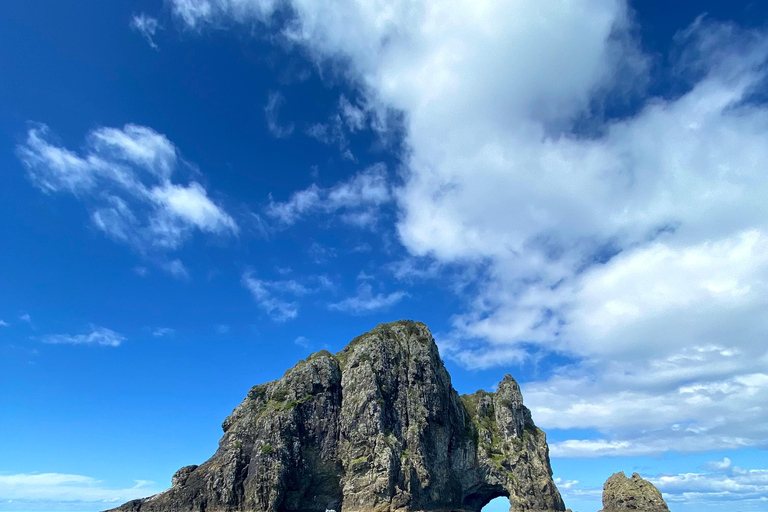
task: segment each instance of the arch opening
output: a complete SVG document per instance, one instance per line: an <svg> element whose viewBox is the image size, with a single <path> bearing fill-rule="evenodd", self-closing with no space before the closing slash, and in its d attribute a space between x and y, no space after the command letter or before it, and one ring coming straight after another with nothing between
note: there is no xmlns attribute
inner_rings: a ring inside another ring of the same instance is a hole
<svg viewBox="0 0 768 512"><path fill-rule="evenodd" d="M476 512L509 512L510 505L508 493L501 487L493 486L489 486L478 489L466 495L462 500L463 510L470 510Z"/></svg>
<svg viewBox="0 0 768 512"><path fill-rule="evenodd" d="M481 508L481 512L509 512L510 506L510 502L508 496L498 496L492 499L486 504Z"/></svg>

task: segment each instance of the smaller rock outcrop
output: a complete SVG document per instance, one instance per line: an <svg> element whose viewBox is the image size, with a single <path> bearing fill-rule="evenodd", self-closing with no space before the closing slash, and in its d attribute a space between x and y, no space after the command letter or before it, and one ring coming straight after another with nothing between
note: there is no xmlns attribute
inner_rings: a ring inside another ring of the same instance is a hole
<svg viewBox="0 0 768 512"><path fill-rule="evenodd" d="M628 511L647 512L669 512L669 508L665 502L660 491L651 483L634 473L630 479L622 472L612 474L606 481L603 488L603 508L602 512L624 512Z"/></svg>

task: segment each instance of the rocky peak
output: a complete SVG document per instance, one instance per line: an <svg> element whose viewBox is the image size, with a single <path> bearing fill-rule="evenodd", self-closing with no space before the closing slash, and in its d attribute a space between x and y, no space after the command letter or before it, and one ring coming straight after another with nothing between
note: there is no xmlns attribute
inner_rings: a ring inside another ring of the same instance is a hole
<svg viewBox="0 0 768 512"><path fill-rule="evenodd" d="M515 380L507 374L494 393L482 391L460 397L454 389L429 330L424 324L406 320L382 325L354 339L336 355L326 351L316 352L287 371L282 379L255 386L222 425L224 434L214 455L201 465L184 467L174 475L172 488L155 496L126 503L118 511L175 512L217 510L267 512L287 511L322 512L327 508L345 512L369 511L391 512L464 510L478 512L490 499L500 496L509 496L511 512L564 510L563 502L552 479L545 434L535 426Z"/></svg>
<svg viewBox="0 0 768 512"><path fill-rule="evenodd" d="M637 473L633 473L632 478L627 478L623 471L614 474L606 480L603 490L603 512L624 512L628 511L643 512L669 512L668 506L663 499L661 492L651 483L644 479Z"/></svg>

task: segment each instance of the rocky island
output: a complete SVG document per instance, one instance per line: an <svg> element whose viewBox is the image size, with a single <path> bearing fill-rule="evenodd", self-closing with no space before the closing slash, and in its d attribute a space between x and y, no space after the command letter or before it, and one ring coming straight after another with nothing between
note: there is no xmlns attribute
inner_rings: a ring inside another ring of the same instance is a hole
<svg viewBox="0 0 768 512"><path fill-rule="evenodd" d="M599 512L630 512L634 511L649 512L669 512L668 506L663 499L660 491L651 483L644 479L635 472L630 479L622 472L614 473L605 483L603 490L603 509Z"/></svg>
<svg viewBox="0 0 768 512"><path fill-rule="evenodd" d="M324 512L327 508L342 512L480 511L493 497L508 496L511 512L562 512L566 508L553 480L545 433L535 426L516 381L506 374L495 392L478 391L461 397L455 390L427 326L409 320L380 325L353 340L341 352L318 351L288 370L281 379L255 386L222 425L224 432L215 455L200 465L182 467L173 475L171 488L156 495L122 504L114 512Z"/></svg>

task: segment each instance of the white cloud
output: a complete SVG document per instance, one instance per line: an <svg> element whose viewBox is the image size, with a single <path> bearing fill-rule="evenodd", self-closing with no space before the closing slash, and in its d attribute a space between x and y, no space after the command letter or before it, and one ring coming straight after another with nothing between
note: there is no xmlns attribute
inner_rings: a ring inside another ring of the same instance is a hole
<svg viewBox="0 0 768 512"><path fill-rule="evenodd" d="M263 310L274 320L278 322L283 322L297 317L299 307L296 301L288 301L275 297L270 289L274 283L256 278L254 272L249 270L243 274L241 282L251 293L254 299Z"/></svg>
<svg viewBox="0 0 768 512"><path fill-rule="evenodd" d="M746 469L736 466L732 466L729 459L708 463L708 471L699 473L664 474L649 479L663 494L665 499L672 504L676 502L711 504L726 502L747 502L751 501L763 503L768 502L768 469Z"/></svg>
<svg viewBox="0 0 768 512"><path fill-rule="evenodd" d="M394 277L401 281L412 282L419 280L431 279L437 277L441 271L441 267L440 263L430 258L418 258L409 256L400 260L387 264L386 268L391 272Z"/></svg>
<svg viewBox="0 0 768 512"><path fill-rule="evenodd" d="M355 162L356 158L349 148L349 140L346 133L344 122L339 112L331 116L328 122L311 124L305 130L306 135L326 145L337 145L343 159Z"/></svg>
<svg viewBox="0 0 768 512"><path fill-rule="evenodd" d="M144 37L147 42L153 49L157 50L159 49L157 45L154 41L154 37L158 29L162 29L159 24L157 19L144 13L133 15L129 24L130 28L138 32Z"/></svg>
<svg viewBox="0 0 768 512"><path fill-rule="evenodd" d="M163 180L169 179L177 165L176 147L164 136L147 127L127 123L123 128L102 127L94 130L88 135L89 143L92 148L88 159L92 161L99 161L102 166L97 170L118 181L122 181L128 186L133 185L135 177L129 169L122 169L114 163L119 162L137 166Z"/></svg>
<svg viewBox="0 0 768 512"><path fill-rule="evenodd" d="M176 330L172 328L162 327L161 328L157 328L153 330L152 335L155 337L164 337L171 336L175 335L176 331Z"/></svg>
<svg viewBox="0 0 768 512"><path fill-rule="evenodd" d="M0 474L0 499L28 502L42 502L46 501L75 502L119 503L157 493L152 482L144 480L137 481L136 485L130 488L109 488L102 482L91 477L71 474L51 473Z"/></svg>
<svg viewBox="0 0 768 512"><path fill-rule="evenodd" d="M284 24L269 19L274 2L209 0L189 24L255 21L304 48L317 62L345 62L345 76L358 88L365 111L398 110L404 125L404 185L396 190L400 239L413 256L434 260L438 265L478 267L466 310L454 318L453 329L440 342L447 355L475 368L503 364L529 355L556 352L579 362L525 388L526 399L544 428L595 428L604 437L554 444L553 454L658 453L672 449L698 450L713 446L768 446L766 410L768 271L768 213L764 207L768 191L768 108L752 96L766 81L767 33L700 19L676 37L674 79L691 85L675 97L642 98L650 57L641 54L626 1L594 0L577 3L518 1L403 2L291 0L294 17ZM288 224L326 207L327 196L317 185L301 197L273 205L273 216ZM595 113L618 102L642 103L632 117L605 120ZM338 115L345 130L358 126L355 115L344 116L342 107ZM331 122L315 134L335 141Z"/></svg>
<svg viewBox="0 0 768 512"><path fill-rule="evenodd" d="M339 111L348 129L353 132L361 130L365 127L366 124L367 114L364 109L351 103L346 97L342 95L339 101Z"/></svg>
<svg viewBox="0 0 768 512"><path fill-rule="evenodd" d="M730 459L726 458L721 461L713 461L706 464L701 472L675 473L665 473L658 475L641 475L655 485L662 493L664 499L674 511L685 505L685 510L737 510L762 511L768 501L768 469L746 469L731 465ZM555 478L555 482L567 503L573 500L594 502L598 508L603 488L584 488L579 481Z"/></svg>
<svg viewBox="0 0 768 512"><path fill-rule="evenodd" d="M768 373L741 374L747 363L733 362L733 370L740 375L720 379L716 378L723 356L713 351L704 355L704 359L673 360L640 362L632 367L628 364L615 364L605 373L591 373L584 369L579 370L578 377L560 377L523 386L523 391L537 424L546 429L596 429L606 436L596 439L574 439L551 443L552 457L582 457L642 455L656 455L672 449L683 452L768 446L768 427L762 419L768 414ZM663 373L654 370L663 362L674 377L665 379ZM690 375L689 368L704 366L705 376ZM766 361L754 361L754 366L764 365Z"/></svg>
<svg viewBox="0 0 768 512"><path fill-rule="evenodd" d="M0 320L0 327L8 327L10 324L7 322L3 320Z"/></svg>
<svg viewBox="0 0 768 512"><path fill-rule="evenodd" d="M161 211L168 214L168 219L158 220L158 222L172 222L196 227L203 232L223 234L239 232L237 226L233 219L209 199L206 191L199 183L192 182L187 186L175 185L170 183L166 183L151 190L152 198L160 207Z"/></svg>
<svg viewBox="0 0 768 512"><path fill-rule="evenodd" d="M48 193L54 192L67 191L77 194L91 189L95 186L97 169L100 161L89 161L81 158L69 150L51 144L45 140L49 135L49 130L47 126L42 125L29 130L26 142L17 148L18 156L27 168L28 176L37 187Z"/></svg>
<svg viewBox="0 0 768 512"><path fill-rule="evenodd" d="M167 262L162 265L163 269L176 278L182 280L189 279L189 272L184 264L179 259L175 259Z"/></svg>
<svg viewBox="0 0 768 512"><path fill-rule="evenodd" d="M60 334L46 335L41 338L44 343L55 344L90 345L96 345L113 347L117 347L123 343L127 338L107 328L92 325L90 333L72 335L66 334Z"/></svg>
<svg viewBox="0 0 768 512"><path fill-rule="evenodd" d="M90 209L92 224L112 238L131 246L143 255L160 254L177 249L196 231L221 236L238 235L239 229L233 218L209 198L207 191L199 182L191 181L186 185L172 183L172 175L180 168L176 147L164 136L147 127L128 124L121 128L98 128L89 133L82 156L50 142L50 130L44 125L38 125L29 130L26 142L17 147L17 152L33 184L47 193L69 192L82 199ZM179 265L172 262L165 265L173 273L178 275Z"/></svg>
<svg viewBox="0 0 768 512"><path fill-rule="evenodd" d="M299 304L296 299L320 292L333 289L334 285L331 279L324 275L309 276L299 279L289 279L267 280L257 278L256 274L251 268L242 273L241 284L250 291L253 297L262 309L274 320L280 322L296 318L299 310Z"/></svg>
<svg viewBox="0 0 768 512"><path fill-rule="evenodd" d="M270 281L270 288L276 291L290 294L296 296L303 296L313 292L313 290L309 289L306 285L302 284L295 280L291 279L287 280L282 280Z"/></svg>
<svg viewBox="0 0 768 512"><path fill-rule="evenodd" d="M577 487L581 483L577 480L564 480L561 478L556 478L554 479L556 486L557 484L558 489L563 490L569 490Z"/></svg>
<svg viewBox="0 0 768 512"><path fill-rule="evenodd" d="M380 207L392 201L392 190L387 178L386 167L382 164L376 164L329 188L322 188L314 183L307 188L296 192L285 202L279 202L271 199L265 213L285 225L293 225L302 218L312 214L323 213L327 214L338 213L341 220L348 224L363 228L372 227L379 221Z"/></svg>
<svg viewBox="0 0 768 512"><path fill-rule="evenodd" d="M213 12L211 4L208 0L174 0L172 4L174 13L178 16L190 27L195 27L200 19L205 19L211 16L212 12Z"/></svg>
<svg viewBox="0 0 768 512"><path fill-rule="evenodd" d="M279 4L279 0L173 0L171 3L174 14L179 17L189 28L195 28L207 24L215 25L220 23L224 23L230 18L242 22L254 19L265 20L271 15Z"/></svg>
<svg viewBox="0 0 768 512"><path fill-rule="evenodd" d="M711 471L726 470L732 466L732 460L725 456L722 460L718 461L709 461L705 466L705 468Z"/></svg>
<svg viewBox="0 0 768 512"><path fill-rule="evenodd" d="M266 212L268 216L278 219L282 223L288 225L296 223L301 217L307 213L320 208L322 203L321 196L321 189L315 184L312 185L306 189L295 192L287 202L275 202L270 197L270 202Z"/></svg>
<svg viewBox="0 0 768 512"><path fill-rule="evenodd" d="M285 103L285 97L279 92L270 92L268 96L268 100L264 110L268 128L274 137L279 138L284 138L289 136L294 130L294 124L282 125L279 123L278 116L281 105Z"/></svg>
<svg viewBox="0 0 768 512"><path fill-rule="evenodd" d="M339 302L329 304L329 309L333 310L350 312L356 314L366 314L377 311L387 309L397 303L410 294L403 291L396 291L389 294L379 293L374 295L372 285L364 281L357 285L357 294L347 298Z"/></svg>
<svg viewBox="0 0 768 512"><path fill-rule="evenodd" d="M309 347L310 343L309 339L304 336L298 336L294 341L295 344L302 347L306 348Z"/></svg>
<svg viewBox="0 0 768 512"><path fill-rule="evenodd" d="M20 320L26 323L31 323L31 316L27 313L25 313L19 316L19 320Z"/></svg>
<svg viewBox="0 0 768 512"><path fill-rule="evenodd" d="M337 145L343 159L356 162L356 158L349 148L350 141L349 135L369 127L381 138L387 136L382 127L386 126L386 113L381 113L371 109L371 105L355 105L346 96L342 95L339 99L337 109L330 114L326 122L310 124L305 130L306 135L326 145Z"/></svg>

